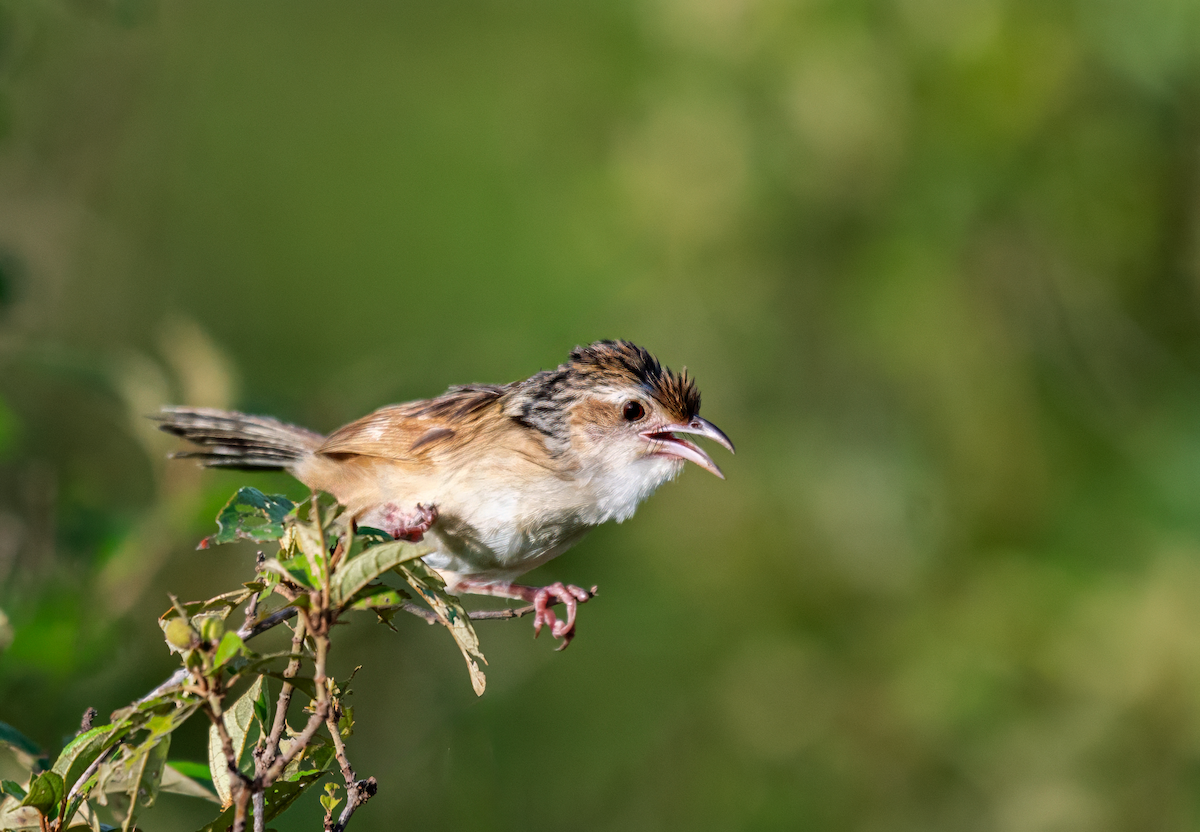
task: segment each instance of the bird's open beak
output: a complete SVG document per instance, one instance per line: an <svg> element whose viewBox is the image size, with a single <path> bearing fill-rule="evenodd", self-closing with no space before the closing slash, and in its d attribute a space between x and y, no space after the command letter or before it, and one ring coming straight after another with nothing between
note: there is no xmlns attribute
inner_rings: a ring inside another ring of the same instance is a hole
<svg viewBox="0 0 1200 832"><path fill-rule="evenodd" d="M734 445L722 431L710 422L697 416L685 424L668 425L645 432L641 435L655 445L653 453L672 456L693 462L722 479L724 475L708 454L695 444L674 434L682 433L698 435L712 439L728 449L731 453L735 453Z"/></svg>

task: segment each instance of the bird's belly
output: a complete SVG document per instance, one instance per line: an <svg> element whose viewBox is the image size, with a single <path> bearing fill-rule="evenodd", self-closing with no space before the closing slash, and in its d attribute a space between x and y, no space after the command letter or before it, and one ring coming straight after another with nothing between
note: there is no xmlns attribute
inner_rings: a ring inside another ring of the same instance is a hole
<svg viewBox="0 0 1200 832"><path fill-rule="evenodd" d="M434 527L426 536L426 540L437 547L436 551L424 558L427 564L440 572L488 580L511 580L561 554L581 539L589 527L569 517L543 519L535 526L514 522L491 524L471 524L458 517L442 514Z"/></svg>
<svg viewBox="0 0 1200 832"><path fill-rule="evenodd" d="M365 480L354 509L362 518L382 506L407 510L419 504L436 507L439 516L424 538L437 549L423 560L440 572L485 579L511 580L569 549L598 520L585 510L589 498L558 478L522 479L514 485L508 472L466 467L444 476L416 478L402 468L379 465L368 470L373 475Z"/></svg>

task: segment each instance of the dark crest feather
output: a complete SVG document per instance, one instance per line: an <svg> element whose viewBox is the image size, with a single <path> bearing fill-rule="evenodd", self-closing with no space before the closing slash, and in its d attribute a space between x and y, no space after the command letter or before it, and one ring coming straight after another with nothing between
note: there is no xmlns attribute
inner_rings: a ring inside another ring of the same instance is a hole
<svg viewBox="0 0 1200 832"><path fill-rule="evenodd" d="M685 422L698 414L701 401L700 393L694 382L685 372L677 374L666 368L646 349L625 340L603 340L584 347L577 347L571 352L568 365L578 373L594 378L610 376L617 380L635 383L645 387L649 393L675 417Z"/></svg>

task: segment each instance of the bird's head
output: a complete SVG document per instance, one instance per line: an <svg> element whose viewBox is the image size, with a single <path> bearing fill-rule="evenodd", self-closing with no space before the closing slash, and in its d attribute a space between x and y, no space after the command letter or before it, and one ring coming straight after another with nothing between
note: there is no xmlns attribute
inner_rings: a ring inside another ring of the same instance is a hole
<svg viewBox="0 0 1200 832"><path fill-rule="evenodd" d="M708 437L733 452L735 446L719 428L699 416L700 392L686 371L679 375L662 366L648 351L627 341L601 341L573 350L567 362L557 368L537 374L522 384L522 394L513 401L520 408L514 417L546 435L549 442L576 457L582 466L597 478L623 480L642 497L679 472L687 460L723 479L724 475L711 457L688 437Z"/></svg>

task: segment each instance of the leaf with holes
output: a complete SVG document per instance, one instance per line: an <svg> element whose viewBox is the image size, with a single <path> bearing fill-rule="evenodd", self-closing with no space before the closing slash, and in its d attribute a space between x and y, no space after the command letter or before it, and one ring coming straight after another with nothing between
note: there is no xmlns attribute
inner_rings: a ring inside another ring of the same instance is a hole
<svg viewBox="0 0 1200 832"><path fill-rule="evenodd" d="M296 506L288 499L280 495L266 495L253 487L242 487L229 501L217 517L218 532L204 539L198 548L207 548L211 545L225 544L240 539L248 539L258 543L281 539L284 533L284 519Z"/></svg>

